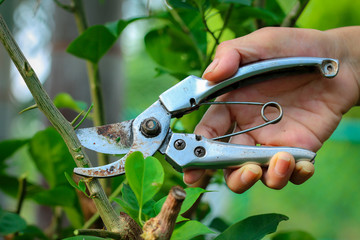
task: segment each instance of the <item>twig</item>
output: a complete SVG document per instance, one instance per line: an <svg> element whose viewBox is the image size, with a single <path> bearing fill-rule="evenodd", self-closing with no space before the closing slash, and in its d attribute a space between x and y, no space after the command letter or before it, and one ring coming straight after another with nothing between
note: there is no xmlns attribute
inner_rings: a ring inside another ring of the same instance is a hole
<svg viewBox="0 0 360 240"><path fill-rule="evenodd" d="M181 208L181 206L186 196L186 193L181 187L177 186L178 187L173 187L170 191L166 200L162 207L161 211L156 217L151 219L147 221L143 227L143 233L141 236L146 240L165 240L170 239L176 222L176 220Z"/></svg>
<svg viewBox="0 0 360 240"><path fill-rule="evenodd" d="M85 114L83 118L81 120L74 128L75 131L84 121L87 117L88 115L91 111L93 107L93 105L92 103L88 110ZM77 120L79 118L77 117L73 120L72 124L72 126L74 121L74 124ZM77 116L79 116L83 113L81 113Z"/></svg>
<svg viewBox="0 0 360 240"><path fill-rule="evenodd" d="M281 22L281 27L291 27L295 26L296 22L305 8L309 2L311 0L304 0L302 1L298 0L291 11L289 13L284 19L282 23Z"/></svg>
<svg viewBox="0 0 360 240"><path fill-rule="evenodd" d="M69 12L74 12L74 7L71 5L67 5L62 3L58 0L54 0L54 1L58 7L59 7Z"/></svg>
<svg viewBox="0 0 360 240"><path fill-rule="evenodd" d="M197 42L196 39L182 19L179 15L177 11L173 8L172 8L170 4L166 1L166 6L168 10L174 19L179 25L184 33L189 36L190 39L193 44L195 50L201 63L204 61L205 57L203 53L201 51L197 46Z"/></svg>
<svg viewBox="0 0 360 240"><path fill-rule="evenodd" d="M20 73L33 96L38 107L44 114L58 132L59 132L67 146L69 151L78 167L90 167L91 163L87 155L83 150L72 126L65 118L55 106L50 98L44 89L35 73L13 38L2 16L0 14L0 39L15 65ZM124 222L124 218L120 217L112 207L107 197L98 180L95 178L88 181L87 184L91 195L95 195L94 202L107 229L111 231L116 231L120 233L125 237L132 233L131 230L131 223Z"/></svg>
<svg viewBox="0 0 360 240"><path fill-rule="evenodd" d="M32 110L37 108L37 104L33 104L35 105L32 105L20 111L19 114L21 114L27 111Z"/></svg>
<svg viewBox="0 0 360 240"><path fill-rule="evenodd" d="M97 229L79 229L74 231L74 235L87 235L99 237L104 238L119 239L123 239L121 235L118 233L116 233L109 231Z"/></svg>
<svg viewBox="0 0 360 240"><path fill-rule="evenodd" d="M16 213L19 214L20 214L24 199L25 199L27 186L27 176L21 176L19 180L18 197L17 196L18 201L17 202Z"/></svg>
<svg viewBox="0 0 360 240"><path fill-rule="evenodd" d="M206 63L203 68L201 72L203 72L208 65L210 64L213 53L214 55L215 50L218 45L220 41L220 39L223 33L226 28L230 18L234 5L235 4L230 4L228 10L227 10L224 18L224 22L222 27L220 31L218 37L217 35L217 40L216 40L214 45L211 50L206 60Z"/></svg>

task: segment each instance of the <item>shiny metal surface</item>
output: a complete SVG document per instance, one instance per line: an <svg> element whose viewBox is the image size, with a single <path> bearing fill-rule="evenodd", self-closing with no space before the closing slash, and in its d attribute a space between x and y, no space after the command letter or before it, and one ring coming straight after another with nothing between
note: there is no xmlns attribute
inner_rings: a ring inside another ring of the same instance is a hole
<svg viewBox="0 0 360 240"><path fill-rule="evenodd" d="M76 130L77 137L78 137L82 145L87 148L99 152L109 154L125 154L129 151L131 146L133 142L132 129L132 124L134 120L124 121L124 122L106 125L97 127L85 128Z"/></svg>
<svg viewBox="0 0 360 240"><path fill-rule="evenodd" d="M151 156L159 149L163 142L166 136L169 131L170 123L171 116L164 108L159 101L157 101L147 109L134 120L132 124L133 137L133 141L130 149L125 156L118 160L110 164L102 166L90 168L75 168L73 172L81 176L92 177L112 177L126 173L124 171L125 161L129 154L133 152L138 151L142 152L144 157ZM141 130L140 130L142 122L149 117L150 116L156 119L160 125L160 131L158 135L154 137L147 137L141 133Z"/></svg>
<svg viewBox="0 0 360 240"><path fill-rule="evenodd" d="M330 78L336 76L338 69L338 60L327 58L303 57L293 57L291 58L281 58L262 61L240 67L236 74L229 78L217 84L213 84L206 80L193 76L189 76L159 96L160 100L169 112L175 115L181 114L187 111L195 109L202 101L214 98L224 93L245 85L248 85L263 80L261 79L254 79L254 77L273 72L277 72L287 70L291 71L292 70L301 67L311 68L316 67L321 72L324 77Z"/></svg>
<svg viewBox="0 0 360 240"><path fill-rule="evenodd" d="M305 149L288 147L274 147L252 146L233 144L215 141L198 136L194 134L186 134L174 133L171 137L167 148L164 153L169 163L177 170L181 172L183 168L194 168L217 169L232 167L238 167L248 163L254 163L262 166L266 166L272 156L278 152L283 151L290 153L293 155L296 161L309 161L313 162L316 155L315 153ZM174 147L174 143L180 139L186 143L186 148L179 150Z"/></svg>

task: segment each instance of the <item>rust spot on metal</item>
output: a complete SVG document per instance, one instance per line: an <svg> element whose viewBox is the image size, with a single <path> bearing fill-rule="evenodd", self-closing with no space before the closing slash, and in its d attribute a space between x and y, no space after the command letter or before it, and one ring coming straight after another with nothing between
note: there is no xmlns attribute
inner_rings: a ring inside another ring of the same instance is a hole
<svg viewBox="0 0 360 240"><path fill-rule="evenodd" d="M105 136L108 139L120 144L124 146L128 146L132 141L132 134L133 133L129 132L129 129L124 123L119 123L121 124L110 124L102 126L96 127L97 133L99 135ZM133 120L130 120L129 123L131 125Z"/></svg>

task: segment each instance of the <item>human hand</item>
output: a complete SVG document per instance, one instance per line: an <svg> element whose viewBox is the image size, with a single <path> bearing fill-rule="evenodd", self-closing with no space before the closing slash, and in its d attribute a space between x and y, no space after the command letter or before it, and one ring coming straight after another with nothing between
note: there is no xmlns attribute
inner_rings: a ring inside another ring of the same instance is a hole
<svg viewBox="0 0 360 240"><path fill-rule="evenodd" d="M243 37L228 41L219 45L213 61L208 67L203 76L203 78L216 83L233 75L241 65L262 60L283 57L291 57L300 56L337 58L340 62L340 70L338 76L332 79L326 79L319 74L303 74L296 76L277 78L232 91L219 97L216 101L253 101L260 102L277 101L282 107L285 115L279 123L254 131L232 137L230 142L238 144L251 145L259 144L270 146L289 146L305 148L316 152L336 128L341 119L342 115L359 101L359 73L355 71L359 65L358 61L354 61L346 46L343 35L351 33L350 29L334 30L325 32L307 29L283 28L265 28ZM281 152L274 155L266 169L254 164L249 164L237 169L225 169L224 174L228 186L233 192L241 193L245 191L260 179L270 188L279 189L283 188L289 180L296 184L301 184L313 175L314 167L310 162L302 161L295 164L294 158L289 153ZM212 105L196 128L195 133L210 138L224 135L235 122L237 131L258 125L263 121L257 111L253 111L248 107L241 105ZM184 176L184 181L189 184L197 182L206 170L192 169L186 169ZM357 40L359 36L359 29L356 27Z"/></svg>

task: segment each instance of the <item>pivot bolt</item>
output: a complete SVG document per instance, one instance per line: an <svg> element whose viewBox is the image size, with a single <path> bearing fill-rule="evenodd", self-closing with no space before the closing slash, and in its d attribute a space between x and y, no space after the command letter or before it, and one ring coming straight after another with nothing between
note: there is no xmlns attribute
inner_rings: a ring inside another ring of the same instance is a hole
<svg viewBox="0 0 360 240"><path fill-rule="evenodd" d="M159 135L161 128L160 124L157 119L153 118L146 118L141 124L140 129L143 134L147 137L155 137L155 136Z"/></svg>
<svg viewBox="0 0 360 240"><path fill-rule="evenodd" d="M176 141L175 139L174 145L175 149L179 150L183 150L184 149L186 145L185 141L181 139L177 139Z"/></svg>
<svg viewBox="0 0 360 240"><path fill-rule="evenodd" d="M201 146L199 146L195 148L194 151L195 156L200 157L201 157L205 156L206 152L205 148Z"/></svg>

